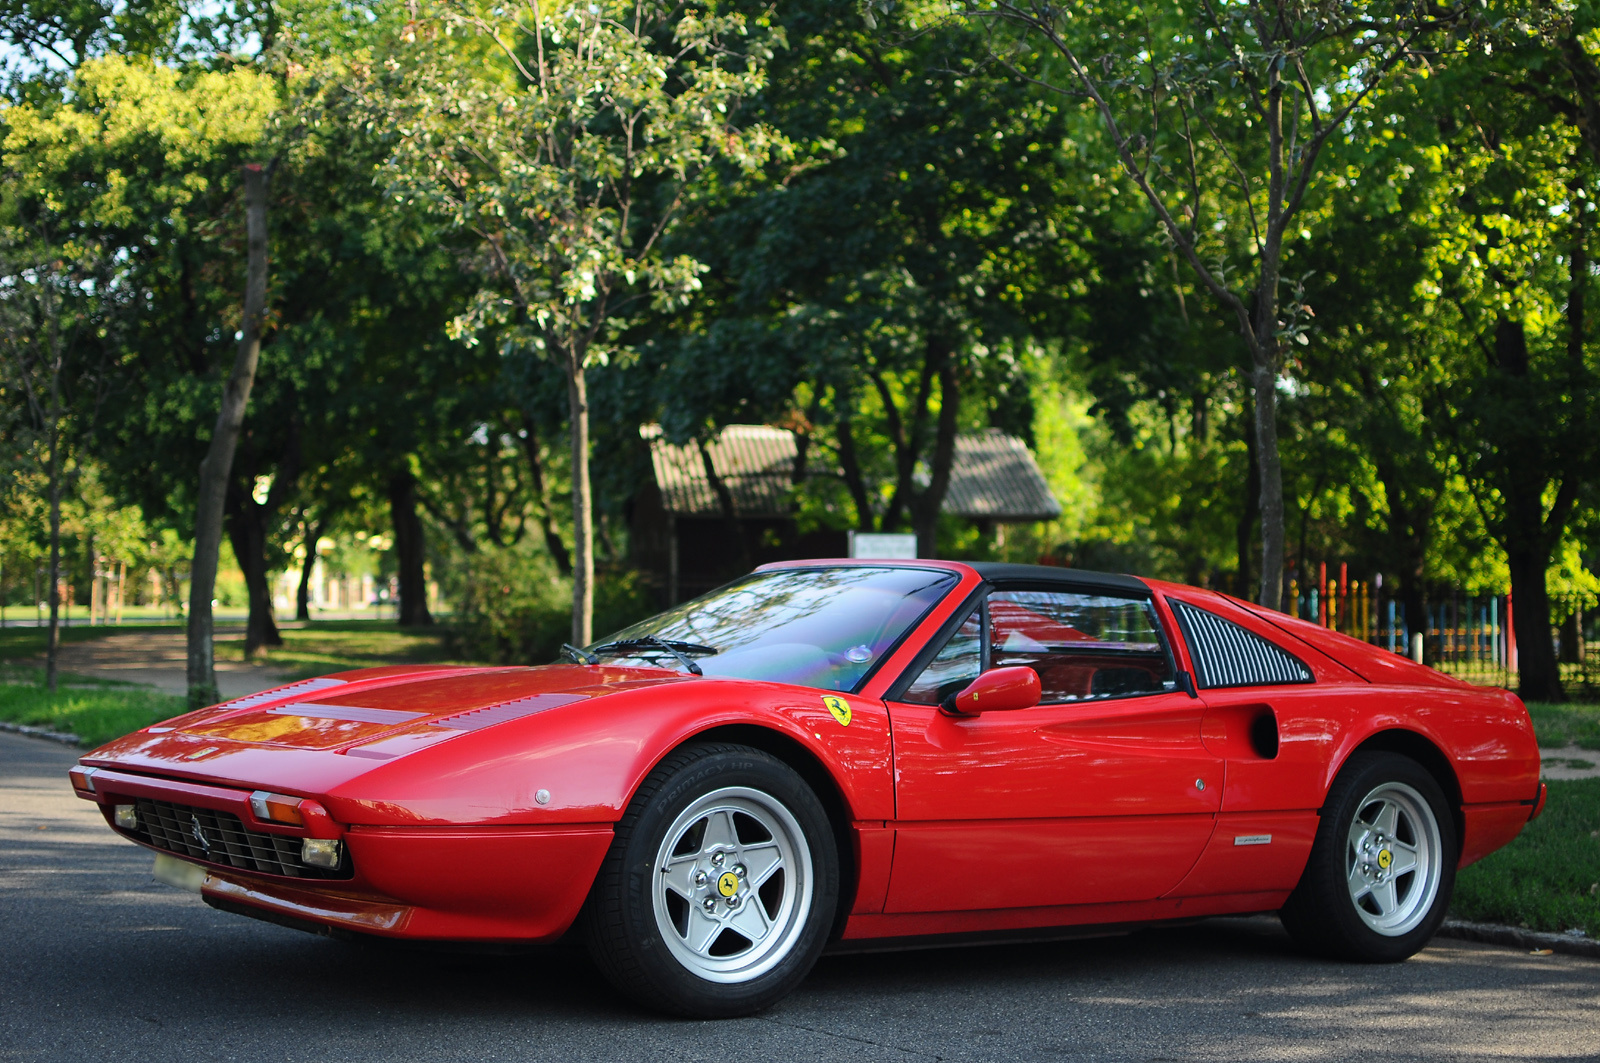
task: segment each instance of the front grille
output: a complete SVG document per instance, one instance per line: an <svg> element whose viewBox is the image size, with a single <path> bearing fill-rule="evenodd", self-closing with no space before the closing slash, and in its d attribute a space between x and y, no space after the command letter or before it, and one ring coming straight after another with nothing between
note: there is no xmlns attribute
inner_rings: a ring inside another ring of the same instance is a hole
<svg viewBox="0 0 1600 1063"><path fill-rule="evenodd" d="M211 864L291 877L323 879L344 879L352 876L348 854L343 855L340 868L328 869L306 865L300 860L301 838L248 830L234 813L143 798L136 801L139 826L127 833L178 856Z"/></svg>

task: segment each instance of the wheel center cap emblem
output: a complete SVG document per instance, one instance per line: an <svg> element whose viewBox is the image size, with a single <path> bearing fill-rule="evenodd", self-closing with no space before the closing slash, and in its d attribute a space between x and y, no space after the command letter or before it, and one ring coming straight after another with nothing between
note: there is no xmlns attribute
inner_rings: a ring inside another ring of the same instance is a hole
<svg viewBox="0 0 1600 1063"><path fill-rule="evenodd" d="M1389 868L1393 861L1392 853L1389 849L1385 848L1379 851L1377 861L1380 868L1385 870Z"/></svg>
<svg viewBox="0 0 1600 1063"><path fill-rule="evenodd" d="M190 834L205 853L209 855L211 850L211 845L208 838L196 816L191 813L191 827Z"/></svg>
<svg viewBox="0 0 1600 1063"><path fill-rule="evenodd" d="M738 876L730 871L722 874L719 878L717 884L718 892L725 898L731 897L737 893L740 884Z"/></svg>

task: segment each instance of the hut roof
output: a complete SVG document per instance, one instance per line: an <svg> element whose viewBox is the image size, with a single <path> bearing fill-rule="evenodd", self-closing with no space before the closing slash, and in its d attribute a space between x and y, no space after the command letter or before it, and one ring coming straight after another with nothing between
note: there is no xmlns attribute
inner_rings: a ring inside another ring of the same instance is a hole
<svg viewBox="0 0 1600 1063"><path fill-rule="evenodd" d="M666 511L678 516L717 516L722 510L704 463L708 456L717 478L726 486L739 517L779 517L791 514L797 446L792 431L763 425L728 425L702 449L696 444L680 446L667 443L657 426L647 424L640 433L650 441L653 469ZM983 433L958 436L950 483L941 512L964 518L1009 522L1052 520L1062 512L1032 454L1021 440L994 428Z"/></svg>

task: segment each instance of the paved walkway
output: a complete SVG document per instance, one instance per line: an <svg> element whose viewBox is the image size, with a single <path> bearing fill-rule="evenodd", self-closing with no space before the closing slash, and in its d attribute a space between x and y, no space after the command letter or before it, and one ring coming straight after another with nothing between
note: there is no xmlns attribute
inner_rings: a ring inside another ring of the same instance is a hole
<svg viewBox="0 0 1600 1063"><path fill-rule="evenodd" d="M186 693L186 635L180 630L108 635L102 638L64 644L59 651L59 668L63 672L151 686L168 693L182 695ZM250 663L234 660L218 660L215 667L219 687L224 698L243 696L284 683L290 670L270 663ZM243 632L223 632L216 635L218 645L243 643Z"/></svg>
<svg viewBox="0 0 1600 1063"><path fill-rule="evenodd" d="M1221 920L1094 941L826 958L793 996L759 1017L721 1022L672 1022L623 1004L580 956L547 950L504 955L349 945L210 909L198 897L151 882L151 854L114 836L91 805L72 796L64 775L76 754L51 743L0 733L0 1060L53 1063L185 1060L465 1063L665 1060L706 1063L752 1060L946 1061L1326 1061L1592 1060L1600 1055L1600 962L1441 939L1408 963L1367 966L1318 961L1296 954L1273 919Z"/></svg>

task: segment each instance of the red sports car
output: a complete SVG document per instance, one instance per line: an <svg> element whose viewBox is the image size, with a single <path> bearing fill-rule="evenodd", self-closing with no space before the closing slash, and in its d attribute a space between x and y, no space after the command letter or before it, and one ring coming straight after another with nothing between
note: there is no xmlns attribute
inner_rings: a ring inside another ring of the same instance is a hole
<svg viewBox="0 0 1600 1063"><path fill-rule="evenodd" d="M1509 692L1471 687L1388 652L1218 593L1124 576L1005 563L817 561L776 564L585 648L567 648L572 662L533 667L392 667L340 673L227 702L130 734L83 757L71 781L121 835L155 850L158 878L198 889L213 907L313 930L413 939L538 943L581 934L601 970L628 996L664 1011L707 1017L751 1013L793 990L823 951L1025 935L1062 936L1226 913L1278 911L1294 938L1320 952L1365 961L1399 961L1424 946L1443 918L1457 870L1510 841L1544 804L1535 737L1525 707Z"/></svg>

